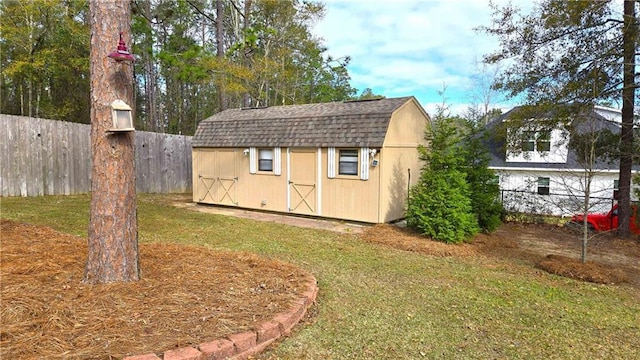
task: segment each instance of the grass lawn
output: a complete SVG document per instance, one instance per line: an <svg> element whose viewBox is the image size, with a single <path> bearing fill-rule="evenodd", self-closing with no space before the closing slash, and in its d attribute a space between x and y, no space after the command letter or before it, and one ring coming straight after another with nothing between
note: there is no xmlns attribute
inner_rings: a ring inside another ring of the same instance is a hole
<svg viewBox="0 0 640 360"><path fill-rule="evenodd" d="M199 245L214 249L245 251L293 263L311 272L318 279L320 291L314 319L259 358L298 359L449 359L455 358L506 359L554 358L559 359L640 359L640 290L629 286L598 285L576 281L548 274L517 261L508 259L437 257L393 249L389 247L360 241L356 235L342 234L189 211L171 206L171 196L155 195L139 195L138 206L139 236L141 242L168 242ZM89 217L89 195L27 198L1 198L0 216L4 219L50 226L57 230L86 237Z"/></svg>

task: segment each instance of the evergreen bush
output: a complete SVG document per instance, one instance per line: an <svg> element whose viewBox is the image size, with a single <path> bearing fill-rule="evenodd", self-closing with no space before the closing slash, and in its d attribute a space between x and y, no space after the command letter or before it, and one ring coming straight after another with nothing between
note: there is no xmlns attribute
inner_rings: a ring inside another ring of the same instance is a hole
<svg viewBox="0 0 640 360"><path fill-rule="evenodd" d="M432 128L426 130L425 138L431 143L428 148L423 147L419 149L421 157L426 163L417 184L411 188L409 196L409 203L407 211L407 222L408 226L418 230L424 235L443 242L452 243L459 243L466 240L479 231L477 219L472 209L469 186L465 179L466 175L463 169L464 155L460 148L461 139L456 127L452 122L445 118L439 116L433 123Z"/></svg>
<svg viewBox="0 0 640 360"><path fill-rule="evenodd" d="M494 171L488 168L490 158L481 133L470 124L470 130L464 142L464 152L465 156L464 160L466 176L466 180L470 188L470 196L473 213L477 216L478 224L482 231L488 233L495 231L502 222L503 207L500 198L500 191L499 182Z"/></svg>

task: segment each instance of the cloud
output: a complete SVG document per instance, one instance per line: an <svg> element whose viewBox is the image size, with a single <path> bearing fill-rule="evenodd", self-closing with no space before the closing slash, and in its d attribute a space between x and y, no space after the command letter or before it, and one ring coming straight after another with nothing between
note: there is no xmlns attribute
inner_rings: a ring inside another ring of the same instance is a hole
<svg viewBox="0 0 640 360"><path fill-rule="evenodd" d="M323 39L329 54L335 57L350 56L352 60L348 68L352 78L352 85L360 90L370 88L386 96L396 96L415 95L421 103L442 103L438 92L446 85L446 95L454 103L469 103L468 92L473 83L472 77L477 71L482 56L498 48L497 40L477 32L476 27L489 24L491 12L487 2L471 0L443 1L384 1L380 0L360 1L331 0L325 2L327 10L326 17L315 26L314 33Z"/></svg>

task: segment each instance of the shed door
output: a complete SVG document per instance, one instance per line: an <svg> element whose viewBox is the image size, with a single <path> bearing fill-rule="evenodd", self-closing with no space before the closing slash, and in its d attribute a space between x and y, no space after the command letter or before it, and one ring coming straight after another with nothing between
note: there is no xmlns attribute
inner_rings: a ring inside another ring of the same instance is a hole
<svg viewBox="0 0 640 360"><path fill-rule="evenodd" d="M216 165L216 203L224 205L237 205L236 186L238 178L237 179L236 162L236 155L235 150L219 150L217 153L215 167Z"/></svg>
<svg viewBox="0 0 640 360"><path fill-rule="evenodd" d="M202 157L202 162L198 176L198 202L237 206L236 185L238 179L236 173L235 150L216 150L211 152L207 152Z"/></svg>
<svg viewBox="0 0 640 360"><path fill-rule="evenodd" d="M307 150L291 150L290 155L290 161L289 198L289 211L294 213L305 214L317 214L317 209L316 199L317 197L317 186L316 182L317 178L317 153L315 149Z"/></svg>

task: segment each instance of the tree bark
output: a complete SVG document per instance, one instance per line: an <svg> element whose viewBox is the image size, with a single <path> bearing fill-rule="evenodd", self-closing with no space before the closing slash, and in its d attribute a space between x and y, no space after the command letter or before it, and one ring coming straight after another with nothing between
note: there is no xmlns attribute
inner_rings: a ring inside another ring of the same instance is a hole
<svg viewBox="0 0 640 360"><path fill-rule="evenodd" d="M90 219L88 238L88 253L84 277L85 283L103 283L139 280L135 175L134 132L114 133L107 132L112 126L111 103L118 98L133 107L133 63L118 62L107 57L110 52L115 51L119 40L119 32L123 33L125 42L130 49L130 0L90 0L91 51L90 56L92 165Z"/></svg>
<svg viewBox="0 0 640 360"><path fill-rule="evenodd" d="M157 78L157 74L154 56L155 55L146 53L142 57L145 77L144 86L146 98L145 106L146 118L145 126L149 131L158 132L164 132L164 128L160 125L161 123L160 117L158 111ZM151 5L150 1L143 1L141 11L143 11L145 18L149 19L153 17L151 9ZM153 48L154 41L153 31L144 34L145 40L145 45ZM153 29L153 24L151 23L148 25Z"/></svg>
<svg viewBox="0 0 640 360"><path fill-rule="evenodd" d="M243 35L246 37L250 22L250 11L252 3L252 0L245 0L244 9ZM244 61L247 67L247 68L251 68L251 64L252 50L247 48L246 42L245 40L244 55ZM251 98L250 93L247 91L242 94L243 99L242 102L242 107L251 107L253 101Z"/></svg>
<svg viewBox="0 0 640 360"><path fill-rule="evenodd" d="M636 41L638 32L635 14L635 0L624 0L624 7L623 50L623 70L622 109L622 120L620 150L619 197L619 220L618 235L621 237L630 237L630 217L631 213L630 202L631 176L633 161L633 131L634 111L635 85L635 61Z"/></svg>
<svg viewBox="0 0 640 360"><path fill-rule="evenodd" d="M224 60L224 8L221 0L216 0L216 55L221 67ZM218 76L218 90L217 88L219 105L219 111L225 110L227 101L226 97L225 86L226 81L225 78L225 72L221 70Z"/></svg>

